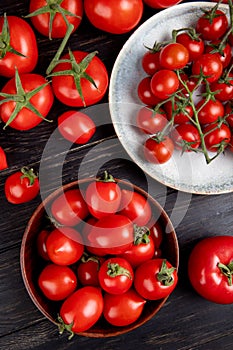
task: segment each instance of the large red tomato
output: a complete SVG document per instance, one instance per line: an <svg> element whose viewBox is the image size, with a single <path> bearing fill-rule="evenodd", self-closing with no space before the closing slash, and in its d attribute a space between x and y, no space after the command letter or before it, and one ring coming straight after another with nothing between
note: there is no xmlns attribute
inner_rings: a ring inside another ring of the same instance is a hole
<svg viewBox="0 0 233 350"><path fill-rule="evenodd" d="M139 22L142 16L143 12L143 4L142 0L116 0L112 1L106 0L84 0L84 9L87 16L90 21L93 25L99 29L115 34L120 34L128 32L134 28Z"/></svg>
<svg viewBox="0 0 233 350"><path fill-rule="evenodd" d="M181 2L183 0L143 0L145 4L146 4L151 7L157 9L167 8L177 4Z"/></svg>

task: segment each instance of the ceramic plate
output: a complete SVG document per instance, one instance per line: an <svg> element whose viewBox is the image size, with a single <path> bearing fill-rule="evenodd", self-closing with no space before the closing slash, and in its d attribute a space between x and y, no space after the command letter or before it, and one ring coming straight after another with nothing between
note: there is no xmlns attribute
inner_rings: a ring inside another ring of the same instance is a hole
<svg viewBox="0 0 233 350"><path fill-rule="evenodd" d="M136 126L136 116L137 112L142 105L137 95L137 87L140 80L146 75L141 66L141 59L146 50L145 46L152 47L155 41L162 41L170 39L172 30L193 26L201 12L201 8L210 9L214 4L206 2L191 2L177 5L157 13L139 27L131 36L125 44L120 52L114 65L110 81L109 92L109 99L110 111L113 124L118 137L124 148L135 163L147 174L156 180L165 185L178 190L191 193L206 194L216 194L225 193L233 191L233 156L230 152L226 152L207 165L203 155L192 152L188 152L181 155L180 151L175 151L173 157L166 163L162 165L156 165L145 161L142 152L142 145L148 136L143 134ZM228 13L228 5L221 5L220 7L224 12Z"/></svg>

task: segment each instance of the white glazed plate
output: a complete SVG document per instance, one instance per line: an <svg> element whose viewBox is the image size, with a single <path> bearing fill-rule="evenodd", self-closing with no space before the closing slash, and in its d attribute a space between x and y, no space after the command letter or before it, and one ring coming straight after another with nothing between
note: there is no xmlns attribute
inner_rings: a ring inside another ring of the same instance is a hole
<svg viewBox="0 0 233 350"><path fill-rule="evenodd" d="M136 116L137 112L142 105L137 95L137 86L141 79L146 76L142 68L141 63L142 56L147 50L144 46L152 47L155 41L162 41L170 39L172 30L193 26L201 13L201 8L210 9L216 3L202 2L191 2L177 5L161 11L153 16L141 25L131 36L125 44L119 54L113 68L109 88L109 102L112 121L117 135L124 148L131 158L145 173L161 183L175 189L186 192L200 194L219 194L233 191L233 154L230 152L226 152L218 157L207 165L203 155L199 153L187 152L181 155L180 151L175 151L171 159L166 163L161 165L157 165L147 162L142 153L142 145L148 136L141 132L136 126ZM220 9L228 13L228 5L220 5Z"/></svg>

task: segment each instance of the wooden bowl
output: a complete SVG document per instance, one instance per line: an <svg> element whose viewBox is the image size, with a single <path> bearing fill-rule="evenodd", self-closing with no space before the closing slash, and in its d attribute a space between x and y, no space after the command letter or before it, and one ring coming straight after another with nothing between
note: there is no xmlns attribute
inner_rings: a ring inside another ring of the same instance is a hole
<svg viewBox="0 0 233 350"><path fill-rule="evenodd" d="M56 320L61 303L51 301L45 298L38 286L38 276L44 265L43 259L38 256L36 245L37 237L40 231L45 227L48 222L47 213L45 208L48 208L54 199L64 191L71 189L78 188L85 191L85 189L90 182L95 181L94 177L70 183L57 190L47 197L36 209L28 223L23 236L20 254L20 258L21 270L24 283L29 295L36 306L42 313L47 318L57 326ZM168 216L160 204L143 190L125 181L120 180L116 180L122 188L130 189L140 193L147 198L151 205L152 211L158 219L158 221L163 231L163 238L162 247L163 257L167 259L174 267L178 268L179 258L179 249L176 234L173 226ZM156 301L147 301L140 317L136 322L127 326L119 327L113 326L109 324L102 317L91 329L78 334L89 337L107 337L116 336L132 330L142 325L150 319L155 316L165 303L167 298Z"/></svg>

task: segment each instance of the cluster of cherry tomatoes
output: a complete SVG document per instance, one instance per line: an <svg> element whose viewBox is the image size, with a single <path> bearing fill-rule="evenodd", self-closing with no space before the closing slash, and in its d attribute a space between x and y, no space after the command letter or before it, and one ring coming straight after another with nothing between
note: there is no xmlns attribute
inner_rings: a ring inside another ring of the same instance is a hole
<svg viewBox="0 0 233 350"><path fill-rule="evenodd" d="M145 133L150 135L144 145L144 155L147 160L154 163L166 163L171 157L175 148L186 152L193 151L203 153L208 164L227 148L232 152L233 148L232 130L233 126L232 101L233 96L232 51L233 38L227 15L215 5L211 10L204 10L193 27L177 29L172 32L172 40L167 42L155 43L154 47L148 50L142 58L142 67L147 75L138 84L138 97L145 105L137 113L137 125Z"/></svg>
<svg viewBox="0 0 233 350"><path fill-rule="evenodd" d="M105 172L103 177L86 183L85 188L71 188L54 198L48 208L52 223L56 222L57 226L51 225L39 232L36 243L38 252L43 262L37 261L40 268L38 279L38 284L43 296L52 302L58 302L59 324L60 333L68 329L72 334L86 331L101 319L113 326L126 326L131 324L139 318L147 302L153 300L161 300L169 295L177 285L177 271L163 255L162 248L164 237L162 226L158 219L154 219L156 213L152 203L140 192L115 180L112 176Z"/></svg>

